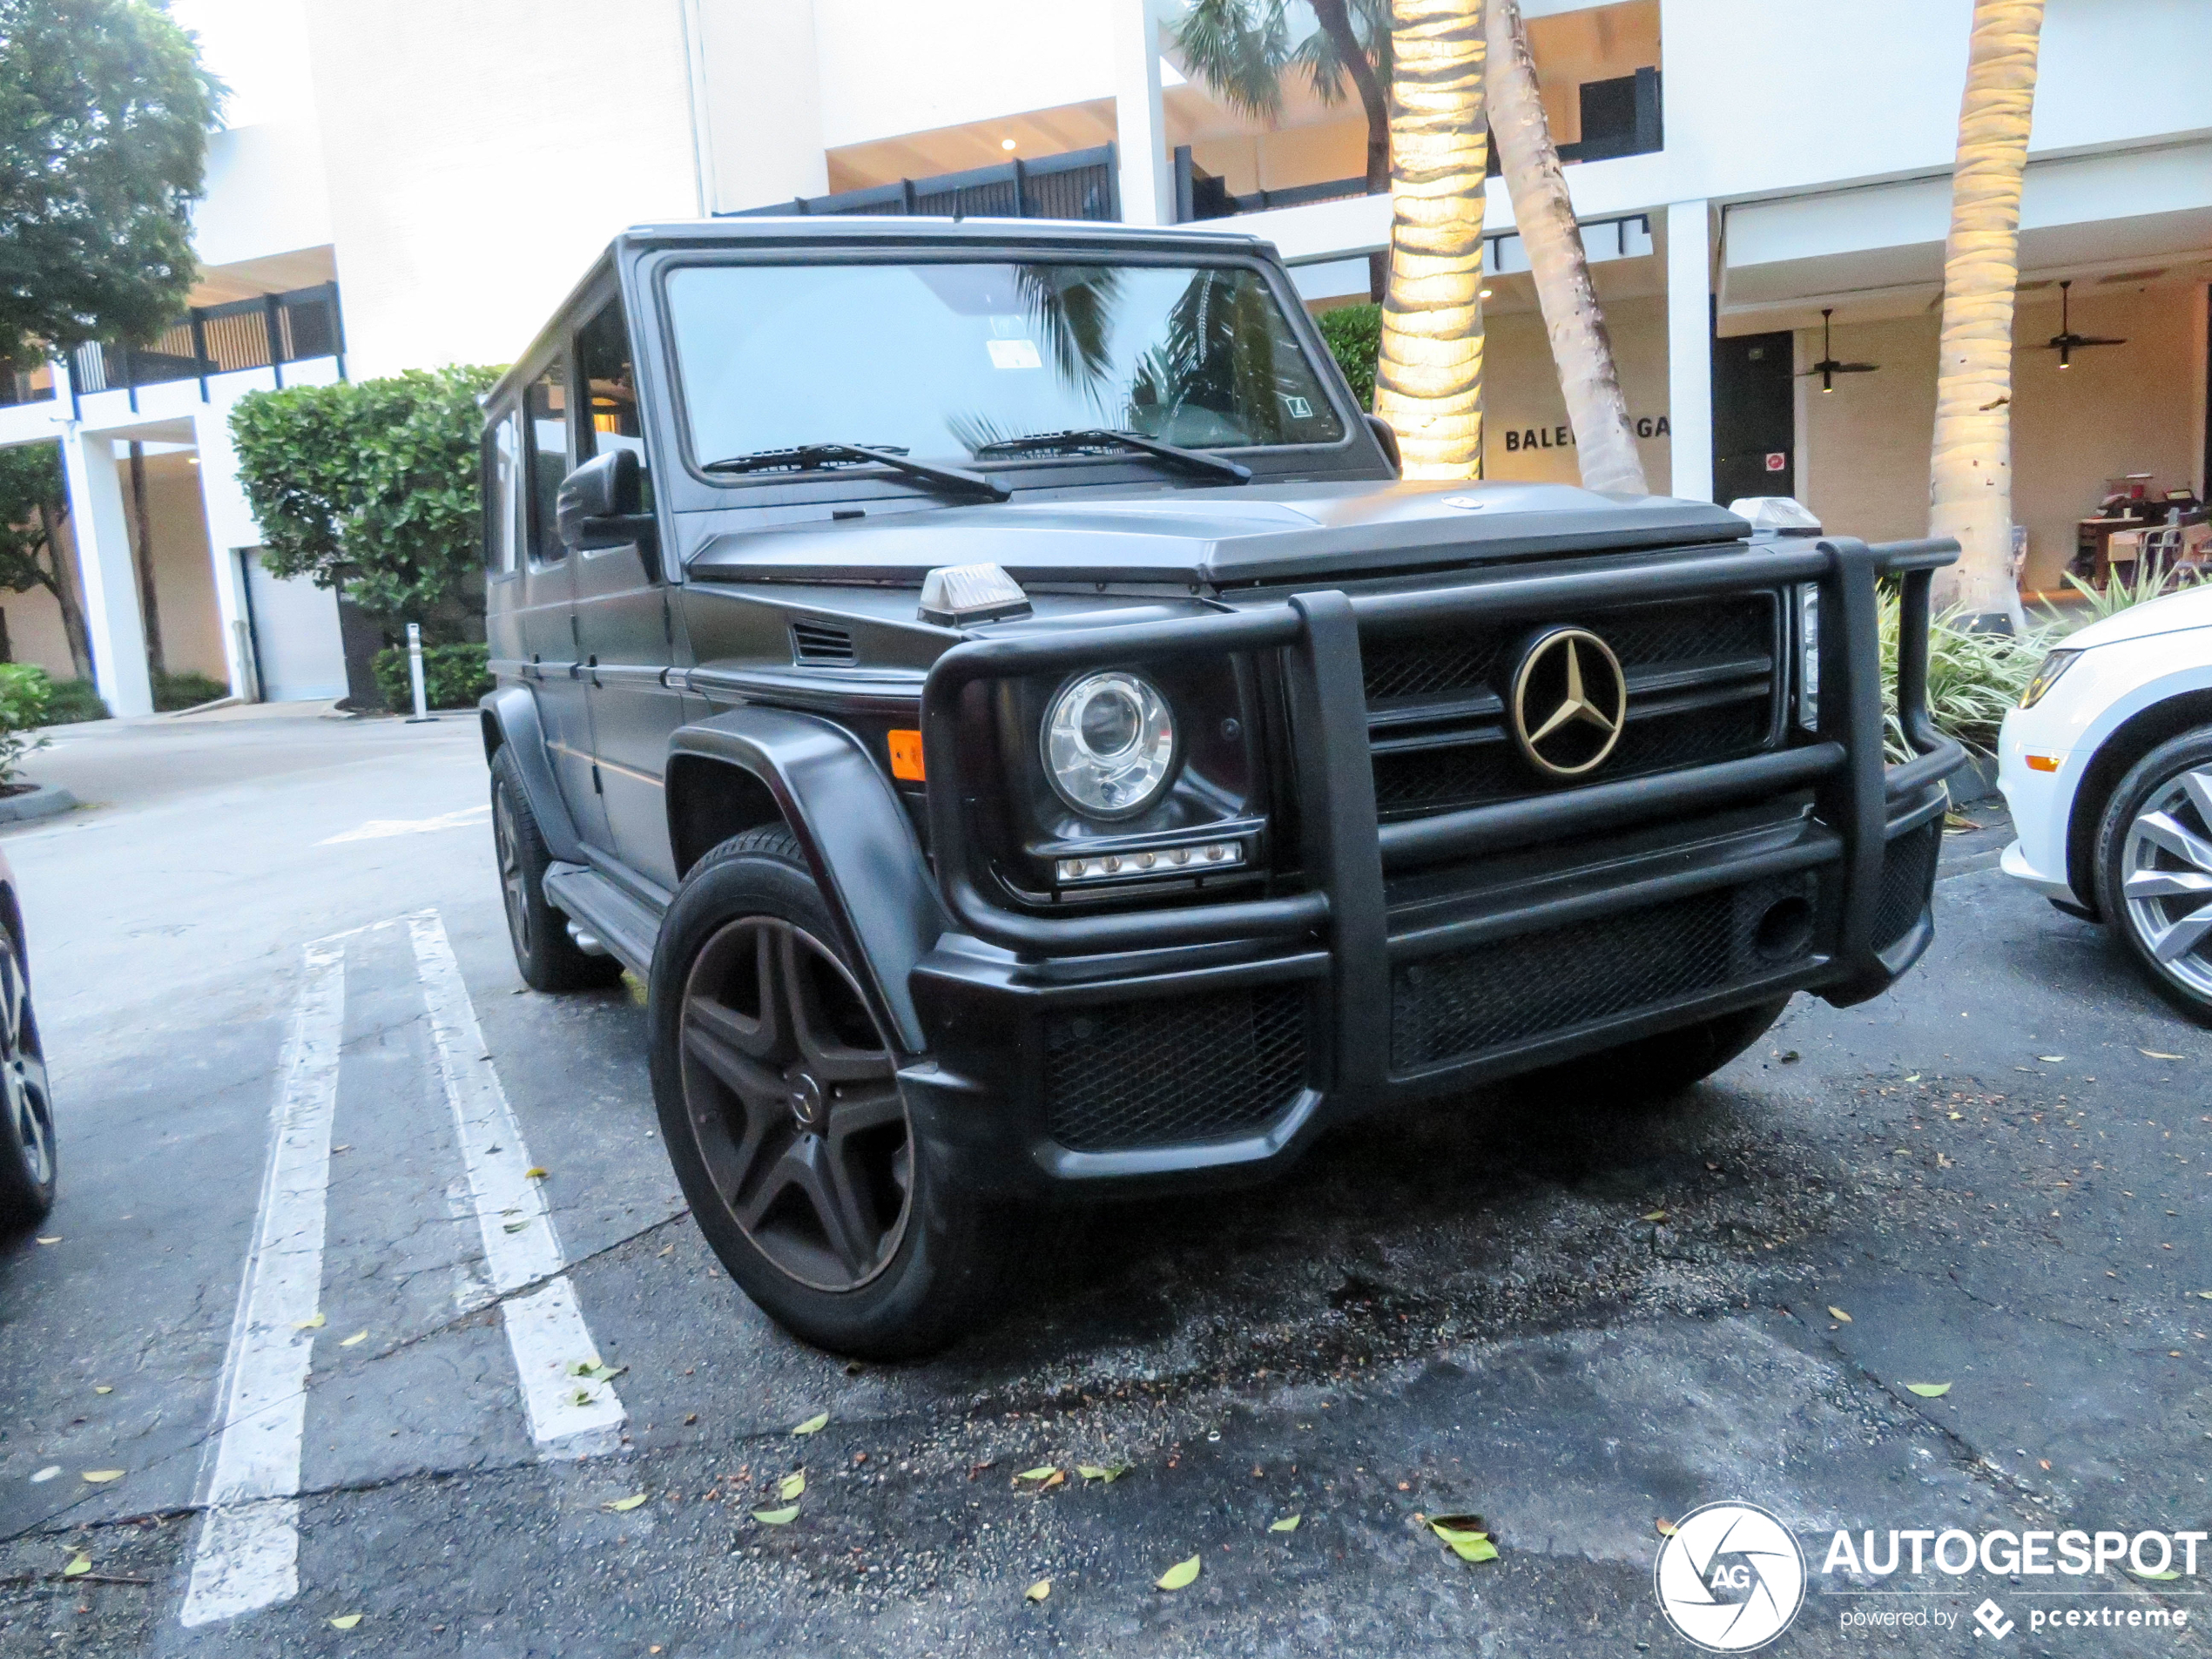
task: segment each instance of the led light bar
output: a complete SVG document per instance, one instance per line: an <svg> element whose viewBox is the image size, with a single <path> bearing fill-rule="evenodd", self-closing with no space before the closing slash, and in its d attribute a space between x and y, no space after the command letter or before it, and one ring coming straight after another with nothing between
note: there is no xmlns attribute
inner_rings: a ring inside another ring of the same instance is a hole
<svg viewBox="0 0 2212 1659"><path fill-rule="evenodd" d="M1056 860L1056 877L1062 883L1087 881L1150 874L1192 873L1241 864L1244 859L1243 844L1231 840Z"/></svg>

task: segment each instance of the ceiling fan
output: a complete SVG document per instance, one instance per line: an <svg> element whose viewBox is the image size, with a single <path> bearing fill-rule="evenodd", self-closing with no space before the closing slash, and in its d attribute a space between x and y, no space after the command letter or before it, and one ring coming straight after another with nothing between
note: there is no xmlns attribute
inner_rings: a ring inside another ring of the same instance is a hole
<svg viewBox="0 0 2212 1659"><path fill-rule="evenodd" d="M2074 333L2070 327L2070 292L2071 279L2060 281L2062 312L2061 332L2048 341L2045 348L2059 351L2058 368L2069 368L2071 353L2074 349L2128 343L2125 339L2082 335Z"/></svg>
<svg viewBox="0 0 2212 1659"><path fill-rule="evenodd" d="M1824 381L1821 389L1824 394L1833 392L1833 374L1873 372L1880 366L1871 363L1839 361L1833 357L1830 341L1830 320L1832 315L1832 307L1824 307L1822 311L1823 320L1823 354L1821 359L1799 374L1800 378L1817 374Z"/></svg>

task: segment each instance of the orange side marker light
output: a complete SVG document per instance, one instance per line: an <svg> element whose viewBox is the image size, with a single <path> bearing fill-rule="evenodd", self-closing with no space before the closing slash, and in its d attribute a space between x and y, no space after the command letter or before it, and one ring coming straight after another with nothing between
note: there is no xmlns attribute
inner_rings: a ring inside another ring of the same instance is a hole
<svg viewBox="0 0 2212 1659"><path fill-rule="evenodd" d="M894 729L888 732L888 748L893 775L896 779L920 782L925 780L922 736L918 729Z"/></svg>
<svg viewBox="0 0 2212 1659"><path fill-rule="evenodd" d="M2028 753L2024 756L2026 764L2031 770L2045 772L2054 772L2060 769L2063 757Z"/></svg>

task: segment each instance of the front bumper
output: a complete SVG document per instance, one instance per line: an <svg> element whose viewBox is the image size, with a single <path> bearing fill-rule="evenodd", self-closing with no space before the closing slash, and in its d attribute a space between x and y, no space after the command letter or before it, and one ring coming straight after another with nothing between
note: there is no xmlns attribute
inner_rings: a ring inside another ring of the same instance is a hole
<svg viewBox="0 0 2212 1659"><path fill-rule="evenodd" d="M911 985L932 1055L901 1072L910 1106L971 1183L993 1188L1210 1182L1266 1173L1342 1118L1550 1063L1804 988L1845 1004L1878 994L1925 950L1946 777L1964 755L1932 732L1924 711L1929 576L1956 554L1949 543L1881 547L1838 538L1797 548L1647 560L1597 572L1516 575L1417 593L1312 592L1219 616L962 644L934 668L922 705L932 838L943 896L959 927L915 968ZM1261 899L1068 918L1016 912L993 902L969 863L955 711L963 688L976 680L1224 651L1279 651L1290 706L1305 889ZM1378 823L1360 662L1361 633L1462 617L1540 621L1588 607L1776 590L1805 580L1822 584L1820 728L1789 745L1743 759L1393 823ZM1883 572L1904 577L1899 714L1918 759L1885 767L1875 582Z"/></svg>

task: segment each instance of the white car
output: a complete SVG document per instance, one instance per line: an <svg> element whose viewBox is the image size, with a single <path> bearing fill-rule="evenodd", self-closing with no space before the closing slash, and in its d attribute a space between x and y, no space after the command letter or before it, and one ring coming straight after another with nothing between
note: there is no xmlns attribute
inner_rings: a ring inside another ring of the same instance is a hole
<svg viewBox="0 0 2212 1659"><path fill-rule="evenodd" d="M2062 910L2114 926L2160 988L2195 1017L2212 1023L2212 583L2138 605L2079 631L2052 652L2002 729L1999 780L2019 836L2001 859L2004 871L2039 889Z"/></svg>

